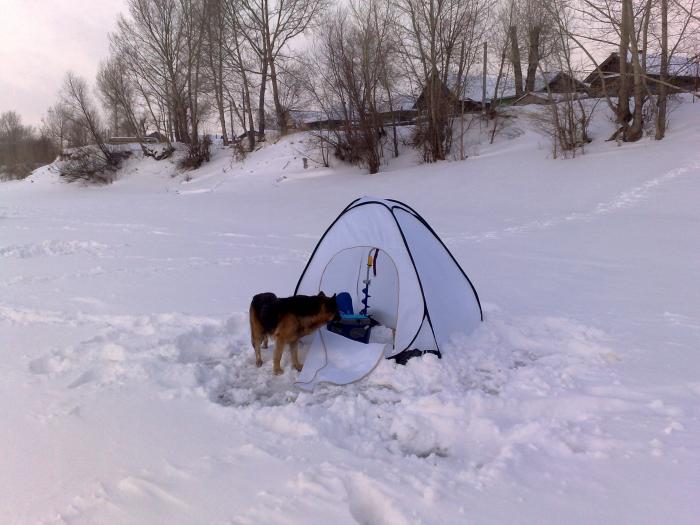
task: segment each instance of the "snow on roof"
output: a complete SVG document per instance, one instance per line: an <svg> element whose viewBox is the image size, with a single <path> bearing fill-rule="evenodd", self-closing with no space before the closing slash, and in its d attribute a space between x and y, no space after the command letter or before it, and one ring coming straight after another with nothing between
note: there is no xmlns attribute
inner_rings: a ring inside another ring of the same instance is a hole
<svg viewBox="0 0 700 525"><path fill-rule="evenodd" d="M675 54L670 57L668 66L670 75L675 76L700 76L700 54L692 57L682 54ZM646 57L646 70L647 74L660 75L661 58L661 54L650 54L648 53ZM614 60L619 60L619 52L612 52L604 62L605 63ZM632 52L628 50L627 55L628 64L632 62ZM596 73L595 69L592 74Z"/></svg>
<svg viewBox="0 0 700 525"><path fill-rule="evenodd" d="M299 124L308 124L330 120L343 120L346 118L343 110L339 109L332 109L327 111L323 110L294 110L290 111L293 121ZM393 98L391 106L387 100L379 100L377 109L381 112L386 112L390 111L390 106L395 111L410 111L414 109L415 103L415 98L408 95L398 95Z"/></svg>
<svg viewBox="0 0 700 525"><path fill-rule="evenodd" d="M394 110L403 111L409 111L415 108L416 98L412 96L408 95L399 95L393 98L392 103Z"/></svg>
<svg viewBox="0 0 700 525"><path fill-rule="evenodd" d="M327 118L325 113L321 111L315 110L291 110L290 113L293 120L298 123L307 123L316 122L320 120L324 120Z"/></svg>
<svg viewBox="0 0 700 525"><path fill-rule="evenodd" d="M700 58L696 57L692 58L685 55L674 55L670 58L668 66L669 74L675 76L700 76ZM648 54L646 61L646 70L648 74L660 74L661 60L661 55L652 55Z"/></svg>
<svg viewBox="0 0 700 525"><path fill-rule="evenodd" d="M497 75L487 75L486 80L486 96L487 100L491 100L495 98L510 98L516 96L515 83L513 77L502 76L498 84L498 91L496 92ZM483 77L480 75L469 75L463 80L463 84L461 100L468 100L476 102L481 102L483 94ZM560 72L550 72L538 73L535 79L534 92L544 91L546 87ZM448 81L453 88L457 83L456 75L452 75Z"/></svg>

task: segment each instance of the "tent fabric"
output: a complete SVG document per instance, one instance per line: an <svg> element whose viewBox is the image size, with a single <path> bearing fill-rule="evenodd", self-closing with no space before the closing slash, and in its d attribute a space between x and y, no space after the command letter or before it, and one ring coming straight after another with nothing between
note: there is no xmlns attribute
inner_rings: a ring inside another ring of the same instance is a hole
<svg viewBox="0 0 700 525"><path fill-rule="evenodd" d="M464 273L435 234L422 223L418 217L402 209L396 209L395 214L408 243L422 287L428 314L438 346L448 341L453 334L462 332L469 333L476 329L482 319L481 309L477 297ZM457 292L449 290L453 285L458 287Z"/></svg>
<svg viewBox="0 0 700 525"><path fill-rule="evenodd" d="M344 209L321 237L300 278L294 293L310 295L323 291L327 294L350 292L356 312L361 308L363 281L366 277L368 254L378 248L377 273L371 272L369 313L381 324L395 330L394 344L385 349L385 356L390 357L406 350L439 350L455 333L471 333L483 319L480 302L474 286L442 241L424 219L408 205L395 200L364 197L354 201ZM330 345L315 347L318 352L327 352L329 348L342 343L334 337ZM312 349L308 356L313 359L328 359L314 353Z"/></svg>
<svg viewBox="0 0 700 525"><path fill-rule="evenodd" d="M384 355L386 344L376 343L366 344L349 339L329 331L323 328L314 336L302 370L294 385L303 390L311 391L320 383L329 383L337 385L345 385L357 381L372 372Z"/></svg>

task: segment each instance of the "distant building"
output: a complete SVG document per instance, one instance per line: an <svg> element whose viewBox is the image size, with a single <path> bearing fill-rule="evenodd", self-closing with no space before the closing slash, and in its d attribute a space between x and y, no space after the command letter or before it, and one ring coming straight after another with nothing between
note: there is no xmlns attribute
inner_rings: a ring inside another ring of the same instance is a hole
<svg viewBox="0 0 700 525"><path fill-rule="evenodd" d="M167 142L167 137L158 131L150 133L145 136L150 139L155 139L158 143L162 143Z"/></svg>
<svg viewBox="0 0 700 525"><path fill-rule="evenodd" d="M499 79L493 75L486 75L486 105L512 105L547 104L551 102L550 94L575 93L588 94L588 87L582 82L561 71L540 73L536 76L534 90L517 96L513 78L503 76ZM477 75L470 75L462 80L460 90L456 76L452 76L448 81L449 86L441 81L441 89L444 96L452 98L455 111L474 112L483 110L483 76ZM419 109L423 107L426 94L424 88L416 102L415 108ZM455 92L459 93L458 97L454 96Z"/></svg>
<svg viewBox="0 0 700 525"><path fill-rule="evenodd" d="M583 80L590 85L591 92L596 96L604 96L606 92L610 96L616 96L619 90L620 78L620 58L618 52L613 52L593 71ZM678 90L697 92L700 88L700 56L690 57L683 55L675 55L670 58L668 66L668 83L678 87ZM659 84L653 81L660 79L660 71L661 59L660 55L646 55L646 74L649 78L646 83L647 88L653 95L657 92ZM630 75L632 71L632 55L628 53L627 62Z"/></svg>
<svg viewBox="0 0 700 525"><path fill-rule="evenodd" d="M345 126L354 126L356 123L351 111L340 108L325 110L293 110L289 112L291 119L291 127L301 130L339 129ZM377 115L382 125L402 125L414 123L418 112L415 108L415 99L404 95L397 95L392 100L390 105L389 100L384 100L379 103L377 109Z"/></svg>
<svg viewBox="0 0 700 525"><path fill-rule="evenodd" d="M111 137L107 143L113 145L132 144L140 142L138 137L134 136L125 136L121 137ZM154 143L163 142L154 137L149 136L144 136L141 142L146 143Z"/></svg>

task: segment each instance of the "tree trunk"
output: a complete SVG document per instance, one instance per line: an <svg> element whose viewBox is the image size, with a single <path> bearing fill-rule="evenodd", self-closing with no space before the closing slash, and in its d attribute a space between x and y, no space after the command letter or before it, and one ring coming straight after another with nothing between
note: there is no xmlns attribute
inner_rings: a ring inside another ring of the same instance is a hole
<svg viewBox="0 0 700 525"><path fill-rule="evenodd" d="M519 96L523 94L523 87L522 70L519 46L518 43L517 26L510 26L509 30L511 47L511 60L513 65L515 84L515 88L516 96Z"/></svg>
<svg viewBox="0 0 700 525"><path fill-rule="evenodd" d="M249 144L249 151L254 151L256 141L252 106L250 94L250 86L247 72L240 46L239 33L239 28L235 19L234 21L234 43L236 52L235 57L241 77L243 88L243 106L242 111L244 118L242 119L243 131L247 133ZM245 115L246 109L248 113L249 129L246 129L245 122ZM264 134L264 102L263 104L263 119L259 122ZM264 86L264 74L263 79L262 86Z"/></svg>
<svg viewBox="0 0 700 525"><path fill-rule="evenodd" d="M228 133L227 129L225 111L223 103L223 93L221 93L219 97L220 102L219 103L219 113L222 135L223 143L224 147L229 145Z"/></svg>
<svg viewBox="0 0 700 525"><path fill-rule="evenodd" d="M647 0L642 24L642 45L640 50L642 58L642 67L646 72L647 64L648 38L648 32L651 16L652 0Z"/></svg>
<svg viewBox="0 0 700 525"><path fill-rule="evenodd" d="M493 95L489 110L489 115L494 119L494 123L490 139L490 144L493 144L497 129L498 119L498 115L496 111L496 102L498 95L500 83L502 78L504 65L507 56L508 40L508 36L507 39L502 50L498 73L496 79Z"/></svg>
<svg viewBox="0 0 700 525"><path fill-rule="evenodd" d="M120 134L119 128L118 109L116 103L113 108L113 130L114 136L119 136Z"/></svg>
<svg viewBox="0 0 700 525"><path fill-rule="evenodd" d="M530 29L529 35L528 67L525 88L525 92L529 93L534 91L537 70L539 62L539 55L541 28L540 26L535 26Z"/></svg>
<svg viewBox="0 0 700 525"><path fill-rule="evenodd" d="M627 13L628 7L627 1L623 0L622 9L622 18L620 26L619 66L618 104L617 113L617 123L626 129L631 115L629 107L629 85L627 55L629 47L629 30L627 21L628 17Z"/></svg>
<svg viewBox="0 0 700 525"><path fill-rule="evenodd" d="M234 129L235 131L234 122L234 116L233 101L231 98L229 101L229 127L231 135L231 138L235 140L235 134ZM245 131L245 120L244 122L243 128Z"/></svg>
<svg viewBox="0 0 700 525"><path fill-rule="evenodd" d="M266 89L268 61L265 57L262 58L261 79L258 112L258 134L259 140L264 140L265 136L265 95Z"/></svg>
<svg viewBox="0 0 700 525"><path fill-rule="evenodd" d="M487 67L488 47L488 43L484 41L483 48L483 60L482 83L482 113L485 115L487 111L487 100L486 102L487 94ZM462 120L463 122L464 113L463 106L462 109ZM463 136L461 141L463 144ZM462 157L463 160L463 154Z"/></svg>
<svg viewBox="0 0 700 525"><path fill-rule="evenodd" d="M270 78L272 89L278 128L281 135L286 135L288 132L288 125L286 112L280 101L279 96L276 68L271 46L268 46L268 59L270 71Z"/></svg>
<svg viewBox="0 0 700 525"><path fill-rule="evenodd" d="M627 9L628 20L627 25L630 37L630 45L632 57L633 75L633 89L635 104L632 124L627 130L623 139L632 142L639 140L643 134L643 116L644 94L644 75L639 58L637 39L634 28L632 0L622 0L629 5Z"/></svg>
<svg viewBox="0 0 700 525"><path fill-rule="evenodd" d="M660 79L662 83L658 87L658 102L657 100L658 107L656 119L656 125L655 140L661 140L665 137L666 125L667 101L667 87L665 84L668 80L668 0L661 0L660 4L661 12L661 50Z"/></svg>
<svg viewBox="0 0 700 525"><path fill-rule="evenodd" d="M212 57L211 63L213 75L215 97L218 110L224 147L229 145L229 140L226 121L225 108L225 102L223 84L223 50L219 46L217 61L215 64Z"/></svg>

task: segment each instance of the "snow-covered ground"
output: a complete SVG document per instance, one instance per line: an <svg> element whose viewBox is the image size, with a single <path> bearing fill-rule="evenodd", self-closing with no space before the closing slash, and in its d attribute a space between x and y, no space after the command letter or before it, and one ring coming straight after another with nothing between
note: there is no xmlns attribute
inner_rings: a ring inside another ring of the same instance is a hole
<svg viewBox="0 0 700 525"><path fill-rule="evenodd" d="M351 168L302 170L300 136L294 136L234 164L222 151L189 181L173 176L169 162L130 161L119 180L107 188L61 184L47 168L27 180L0 185L0 520L2 524L515 524L696 524L700 522L700 106L687 101L674 113L668 140L658 143L647 139L620 147L604 141L611 127L601 109L587 155L568 161L547 159L550 144L520 115L495 145L470 145L468 161L419 166L407 155L373 177ZM283 377L272 376L269 352L263 369L255 368L245 313L252 294L265 290L288 296L318 238L345 204L363 194L396 198L411 204L431 223L471 277L484 303L486 320L476 334L453 341L440 361L430 355L402 367L385 361L367 379L346 387L325 386L308 395L292 388L296 374L287 363Z"/></svg>

